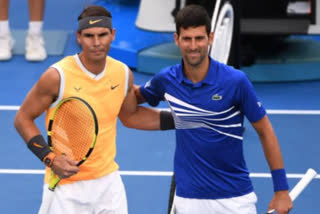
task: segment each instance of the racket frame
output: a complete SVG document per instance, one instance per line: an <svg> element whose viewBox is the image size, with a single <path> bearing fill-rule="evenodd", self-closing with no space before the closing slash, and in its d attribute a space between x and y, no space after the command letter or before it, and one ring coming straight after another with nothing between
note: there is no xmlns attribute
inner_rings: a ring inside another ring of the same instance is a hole
<svg viewBox="0 0 320 214"><path fill-rule="evenodd" d="M83 99L79 97L71 96L73 97L68 97L63 99L58 103L51 116L50 117L49 121L47 134L48 138L48 144L52 152L53 151L54 152L52 144L52 129L55 117L57 112L63 104L72 100L77 100L79 101L87 107L91 113L95 125L94 130L94 135L89 149L86 155L78 162L77 166L79 166L85 162L88 158L92 152L96 143L97 138L99 130L97 117L92 107ZM54 191L54 190L60 181L62 179L59 177L51 170L51 175L49 183L49 190Z"/></svg>

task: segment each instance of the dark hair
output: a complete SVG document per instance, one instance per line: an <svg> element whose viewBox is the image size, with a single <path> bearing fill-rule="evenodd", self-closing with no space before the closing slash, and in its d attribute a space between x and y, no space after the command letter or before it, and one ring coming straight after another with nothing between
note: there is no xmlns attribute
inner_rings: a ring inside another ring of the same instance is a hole
<svg viewBox="0 0 320 214"><path fill-rule="evenodd" d="M110 12L103 7L95 5L91 5L87 7L83 10L83 12L79 15L78 20L78 21L86 17L97 16L104 16L112 18L112 16Z"/></svg>
<svg viewBox="0 0 320 214"><path fill-rule="evenodd" d="M176 28L176 32L179 36L181 27L185 29L189 27L194 27L205 26L206 28L207 34L209 35L211 31L211 20L206 10L206 9L199 5L193 5L193 4L185 7L178 12L175 18Z"/></svg>

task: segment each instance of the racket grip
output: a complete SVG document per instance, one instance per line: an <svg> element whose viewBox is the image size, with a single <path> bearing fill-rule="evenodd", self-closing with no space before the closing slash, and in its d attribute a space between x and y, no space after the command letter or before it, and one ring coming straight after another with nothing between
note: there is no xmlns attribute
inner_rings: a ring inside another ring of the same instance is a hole
<svg viewBox="0 0 320 214"><path fill-rule="evenodd" d="M53 192L58 184L60 182L61 178L54 174L53 173L52 177L49 182L49 188L48 186L49 190L51 190Z"/></svg>
<svg viewBox="0 0 320 214"><path fill-rule="evenodd" d="M312 180L317 174L317 172L313 169L309 168L306 173L303 177L298 183L290 192L289 194L293 202L296 199L305 188Z"/></svg>

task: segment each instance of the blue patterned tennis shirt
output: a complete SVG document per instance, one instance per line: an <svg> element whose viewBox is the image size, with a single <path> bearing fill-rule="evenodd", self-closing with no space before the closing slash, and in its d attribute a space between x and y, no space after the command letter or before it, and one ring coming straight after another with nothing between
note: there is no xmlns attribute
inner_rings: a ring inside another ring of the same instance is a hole
<svg viewBox="0 0 320 214"><path fill-rule="evenodd" d="M176 194L181 197L203 199L217 199L234 197L244 195L252 192L253 188L243 154L243 125L244 115L251 122L256 122L263 118L266 112L261 103L258 99L251 83L244 73L229 66L220 63L210 58L209 70L205 78L201 81L195 84L185 77L182 64L175 65L164 69L156 75L140 89L142 95L150 105L155 106L162 100L166 100L172 112L174 118L176 130L176 148L174 162L174 171L176 179Z"/></svg>

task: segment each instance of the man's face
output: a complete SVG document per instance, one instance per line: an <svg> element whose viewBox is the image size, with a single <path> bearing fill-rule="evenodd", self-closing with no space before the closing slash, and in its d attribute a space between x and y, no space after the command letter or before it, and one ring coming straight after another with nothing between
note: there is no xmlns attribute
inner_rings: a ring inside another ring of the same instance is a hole
<svg viewBox="0 0 320 214"><path fill-rule="evenodd" d="M82 52L85 57L90 60L95 61L104 60L106 56L110 49L111 44L115 37L115 29L111 30L107 28L101 27L93 27L91 28L85 29L80 32L77 32L77 39L78 43L82 46Z"/></svg>
<svg viewBox="0 0 320 214"><path fill-rule="evenodd" d="M184 29L185 28L180 28L180 33L179 37L175 32L175 42L178 47L179 47L185 63L187 63L192 66L199 66L208 55L208 49L209 45L211 45L213 40L213 36L212 32L208 37L205 26L200 26L198 27L191 27Z"/></svg>

